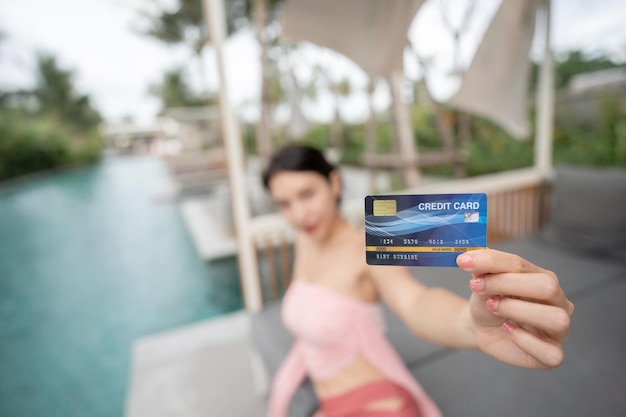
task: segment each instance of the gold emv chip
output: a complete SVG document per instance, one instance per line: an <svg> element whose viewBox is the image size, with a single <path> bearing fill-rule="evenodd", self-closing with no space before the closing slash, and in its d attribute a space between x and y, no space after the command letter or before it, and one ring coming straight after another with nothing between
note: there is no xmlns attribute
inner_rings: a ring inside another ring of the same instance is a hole
<svg viewBox="0 0 626 417"><path fill-rule="evenodd" d="M373 216L395 216L397 213L397 209L396 200L373 200Z"/></svg>

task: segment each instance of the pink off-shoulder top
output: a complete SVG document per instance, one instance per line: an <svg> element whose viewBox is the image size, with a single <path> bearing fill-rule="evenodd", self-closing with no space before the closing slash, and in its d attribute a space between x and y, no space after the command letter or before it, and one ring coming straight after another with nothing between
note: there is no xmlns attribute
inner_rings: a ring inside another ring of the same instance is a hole
<svg viewBox="0 0 626 417"><path fill-rule="evenodd" d="M338 292L329 287L299 279L292 282L284 298L281 313L285 325L294 335L295 341L288 354L275 376L270 393L268 417L286 417L289 403L294 393L307 375L314 379L326 379L347 366L361 354L392 382L404 388L412 395L419 407L423 417L440 417L441 413L436 405L410 373L385 336L383 315L381 305L377 303L368 303Z"/></svg>

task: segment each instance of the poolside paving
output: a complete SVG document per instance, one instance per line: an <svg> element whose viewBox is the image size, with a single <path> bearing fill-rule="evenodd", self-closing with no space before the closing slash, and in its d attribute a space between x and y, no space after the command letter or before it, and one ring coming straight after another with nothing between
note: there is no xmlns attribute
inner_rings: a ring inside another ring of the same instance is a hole
<svg viewBox="0 0 626 417"><path fill-rule="evenodd" d="M248 314L241 311L218 318L208 320L176 330L140 339L134 344L131 373L125 417L213 417L217 416L248 417L265 416L266 398L262 388L265 381L254 366L252 349L248 338L250 322Z"/></svg>

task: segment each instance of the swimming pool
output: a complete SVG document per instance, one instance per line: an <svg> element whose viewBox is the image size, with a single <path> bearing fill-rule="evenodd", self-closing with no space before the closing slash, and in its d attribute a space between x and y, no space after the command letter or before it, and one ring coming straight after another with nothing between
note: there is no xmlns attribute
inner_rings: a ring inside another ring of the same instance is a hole
<svg viewBox="0 0 626 417"><path fill-rule="evenodd" d="M120 417L124 411L132 342L135 338L222 314L242 307L235 259L206 263L196 253L175 202L158 202L150 195L167 177L166 169L159 160L146 157L119 157L107 160L95 166L54 175L5 190L0 194L0 416L85 416Z"/></svg>

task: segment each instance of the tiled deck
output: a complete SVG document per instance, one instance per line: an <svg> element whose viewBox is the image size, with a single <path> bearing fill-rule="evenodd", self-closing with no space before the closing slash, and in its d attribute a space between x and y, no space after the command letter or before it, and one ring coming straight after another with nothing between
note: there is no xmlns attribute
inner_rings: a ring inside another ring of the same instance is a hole
<svg viewBox="0 0 626 417"><path fill-rule="evenodd" d="M173 331L140 339L134 345L125 417L256 417L265 416L266 402L264 394L260 392L265 382L262 371L254 371L255 364L248 339L249 329L249 316L244 312L238 312Z"/></svg>

